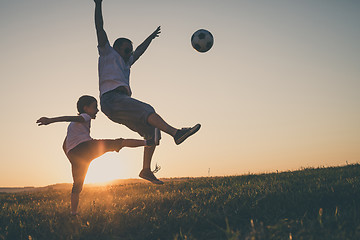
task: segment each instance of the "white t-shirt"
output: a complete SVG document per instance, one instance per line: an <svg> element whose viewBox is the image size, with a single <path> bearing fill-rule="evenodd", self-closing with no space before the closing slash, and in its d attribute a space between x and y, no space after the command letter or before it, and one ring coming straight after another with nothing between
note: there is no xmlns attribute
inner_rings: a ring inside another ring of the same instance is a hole
<svg viewBox="0 0 360 240"><path fill-rule="evenodd" d="M91 117L86 113L79 114L84 118L85 122L71 122L68 127L67 130L67 134L65 144L65 148L66 154L72 149L76 147L79 144L86 141L93 140L90 136Z"/></svg>
<svg viewBox="0 0 360 240"><path fill-rule="evenodd" d="M128 89L130 95L131 95L131 91L129 83L130 72L130 68L133 63L133 56L131 56L128 62L125 62L121 56L110 46L109 41L103 46L98 46L99 58L98 66L99 82L100 97L105 93L114 89L118 87L123 86Z"/></svg>

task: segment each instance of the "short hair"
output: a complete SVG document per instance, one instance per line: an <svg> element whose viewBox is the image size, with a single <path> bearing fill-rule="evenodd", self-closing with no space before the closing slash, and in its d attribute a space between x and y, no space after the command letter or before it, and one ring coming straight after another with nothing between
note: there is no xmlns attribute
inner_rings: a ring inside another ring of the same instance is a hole
<svg viewBox="0 0 360 240"><path fill-rule="evenodd" d="M85 113L84 108L86 106L88 106L94 102L97 102L96 98L95 98L92 96L86 95L84 95L80 97L77 102L77 109L79 113L80 114Z"/></svg>
<svg viewBox="0 0 360 240"><path fill-rule="evenodd" d="M128 42L128 43L132 44L132 41L126 38L119 38L114 42L113 47L115 49L117 49L121 47L121 46L124 42Z"/></svg>

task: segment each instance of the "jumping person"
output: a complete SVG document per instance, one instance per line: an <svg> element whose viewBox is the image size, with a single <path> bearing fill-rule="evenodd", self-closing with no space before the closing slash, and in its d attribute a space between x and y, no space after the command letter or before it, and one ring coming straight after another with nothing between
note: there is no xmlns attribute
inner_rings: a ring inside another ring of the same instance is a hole
<svg viewBox="0 0 360 240"><path fill-rule="evenodd" d="M43 117L37 120L38 126L45 125L57 122L71 122L68 127L67 131L67 135L64 141L63 148L64 151L71 164L72 168L73 184L71 198L71 214L76 216L79 202L79 197L83 187L84 180L88 170L91 161L107 152L114 151L119 152L120 149L124 147L132 147L151 146L155 144L151 141L131 139L124 139L120 138L116 139L105 139L101 140L93 139L90 136L91 119L95 119L98 112L97 101L94 97L85 95L80 97L77 103L78 116L64 116L51 118Z"/></svg>
<svg viewBox="0 0 360 240"><path fill-rule="evenodd" d="M158 129L172 136L176 144L179 144L199 130L201 125L197 124L191 128L176 129L168 124L157 114L152 106L131 97L132 93L129 82L130 72L130 68L146 50L154 38L158 37L160 33L160 26L151 34L133 51L133 46L131 41L126 38L118 38L111 47L106 33L103 27L102 4L102 0L94 0L95 4L95 24L98 42L99 62L98 71L99 69L99 85L101 110L109 119L117 123L125 125L130 129L138 133L147 140L154 139L155 144L149 148L144 148L143 167L139 175L142 178L157 184L163 184L163 182L157 179L150 169L152 157L158 142L156 135L160 136Z"/></svg>

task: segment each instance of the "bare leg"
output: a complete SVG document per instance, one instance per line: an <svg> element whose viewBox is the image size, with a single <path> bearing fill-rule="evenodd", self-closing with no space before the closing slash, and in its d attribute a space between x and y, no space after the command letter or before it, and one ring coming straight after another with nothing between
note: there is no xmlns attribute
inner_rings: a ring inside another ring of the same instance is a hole
<svg viewBox="0 0 360 240"><path fill-rule="evenodd" d="M143 169L150 169L151 165L152 156L153 156L156 146L153 146L149 147L145 147L144 150L143 165Z"/></svg>
<svg viewBox="0 0 360 240"><path fill-rule="evenodd" d="M168 124L156 113L151 113L153 114L150 114L147 120L150 125L159 129L164 132L165 132L174 137L177 131L177 129L173 127Z"/></svg>
<svg viewBox="0 0 360 240"><path fill-rule="evenodd" d="M73 186L71 196L71 215L75 215L79 212L77 212L79 203L79 199L81 191L82 191L84 180L90 164L90 162L83 161L80 159L75 159L72 163L72 169L73 181Z"/></svg>
<svg viewBox="0 0 360 240"><path fill-rule="evenodd" d="M146 141L145 140L129 139L123 139L122 143L122 147L128 147L132 148L144 146L146 145Z"/></svg>
<svg viewBox="0 0 360 240"><path fill-rule="evenodd" d="M155 184L164 184L162 180L157 179L153 173L150 168L151 164L152 157L155 150L156 146L151 146L149 147L145 147L144 149L144 153L143 168L140 173L139 176L140 177L151 182Z"/></svg>
<svg viewBox="0 0 360 240"><path fill-rule="evenodd" d="M72 193L71 196L71 213L72 215L76 215L77 213L78 206L79 202L79 197L80 193Z"/></svg>

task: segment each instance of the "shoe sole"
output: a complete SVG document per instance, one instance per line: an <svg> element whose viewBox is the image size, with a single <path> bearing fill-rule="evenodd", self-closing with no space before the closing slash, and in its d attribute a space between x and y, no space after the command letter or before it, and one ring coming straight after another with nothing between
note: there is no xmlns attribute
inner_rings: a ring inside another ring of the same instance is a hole
<svg viewBox="0 0 360 240"><path fill-rule="evenodd" d="M139 177L145 180L149 181L154 184L161 185L165 183L161 181L157 179L158 180L156 180L149 178L148 178L144 176L139 175Z"/></svg>
<svg viewBox="0 0 360 240"><path fill-rule="evenodd" d="M178 145L185 141L187 138L194 134L199 130L201 126L200 124L196 124L195 126L190 129L190 131L189 131L178 139L176 139L178 140L174 142Z"/></svg>

